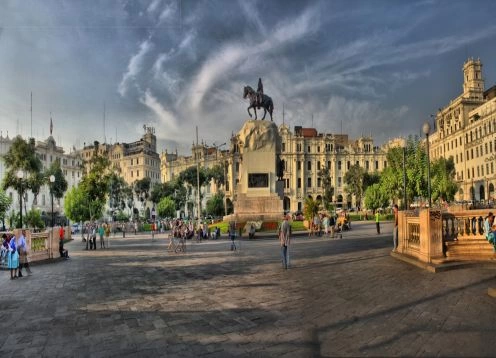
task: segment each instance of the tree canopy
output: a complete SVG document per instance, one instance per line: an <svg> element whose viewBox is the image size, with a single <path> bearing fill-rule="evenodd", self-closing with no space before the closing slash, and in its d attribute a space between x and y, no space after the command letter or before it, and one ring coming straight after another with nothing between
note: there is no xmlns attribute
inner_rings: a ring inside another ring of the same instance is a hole
<svg viewBox="0 0 496 358"><path fill-rule="evenodd" d="M157 211L159 216L163 218L168 217L170 218L175 217L175 204L172 198L168 197L163 197L160 201L157 206Z"/></svg>
<svg viewBox="0 0 496 358"><path fill-rule="evenodd" d="M59 199L63 197L67 189L68 184L63 173L61 169L60 162L61 161L57 160L52 162L50 166L46 171L44 175L45 182L49 187L51 192L55 198ZM55 178L55 182L53 183L50 182L49 179L52 174Z"/></svg>
<svg viewBox="0 0 496 358"><path fill-rule="evenodd" d="M372 189L366 191L366 198L365 203L367 208L372 209L388 205L383 201L392 202L396 202L403 197L404 193L403 182L403 148L395 147L388 150L387 157L388 167L381 172L378 186L372 185ZM427 162L428 160L424 143L419 140L418 137L410 137L407 142L405 154L406 194L408 203L412 203L415 197L428 198L428 193ZM458 185L455 181L455 169L452 157L448 159L440 158L431 163L431 196L433 201L445 200L449 201L453 200L458 189Z"/></svg>
<svg viewBox="0 0 496 358"><path fill-rule="evenodd" d="M16 136L13 140L8 152L3 157L6 170L2 184L4 191L11 187L19 193L22 187L23 192L27 190L31 190L36 198L43 183L43 178L42 174L43 170L43 166L41 161L36 154L35 149L35 142L32 137L28 142L20 136ZM20 169L24 173L23 178L18 178L17 174Z"/></svg>

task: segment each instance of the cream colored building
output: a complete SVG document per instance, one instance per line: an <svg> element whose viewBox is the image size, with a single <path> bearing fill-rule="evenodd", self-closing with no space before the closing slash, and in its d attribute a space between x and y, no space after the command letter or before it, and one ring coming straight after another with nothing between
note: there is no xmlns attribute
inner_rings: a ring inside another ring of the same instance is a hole
<svg viewBox="0 0 496 358"><path fill-rule="evenodd" d="M43 165L43 170L47 170L54 161L60 161L61 169L68 184L68 190L79 183L82 177L82 171L81 169L82 159L79 153L74 148L67 154L62 147L56 145L54 138L50 135L45 141L36 141L35 151ZM48 185L42 185L36 201L32 192L28 191L24 196L23 206L29 211L33 208L36 208L47 214L51 214L51 197ZM13 138L0 136L0 182L6 173L6 169L1 159L9 150L12 144ZM19 211L19 196L17 192L10 187L6 192L13 200L10 210ZM61 200L54 199L54 212L63 214L64 198L59 199Z"/></svg>
<svg viewBox="0 0 496 358"><path fill-rule="evenodd" d="M296 211L303 209L305 198L310 197L318 200L325 194L318 173L324 166L330 167L332 183L334 190L334 198L338 206L350 207L359 205L354 198L349 198L345 192L344 176L351 166L357 163L368 172L381 172L387 165L386 158L387 146L379 147L374 145L372 137L363 137L353 140L345 134L320 133L314 128L304 128L296 126L292 132L287 125L280 125L279 130L282 140L282 148L280 157L284 162L284 210ZM240 176L240 166L243 160L240 150L239 136L232 135L229 150L221 150L217 147L210 147L204 144L192 147L192 156L180 156L176 153L170 153L166 152L161 154L161 165L162 181L167 182L174 179L180 172L196 164L198 159L200 167L212 167L220 164L225 170L226 178L225 183L221 189L226 192L226 204L229 213L237 196L237 186ZM206 188L202 206L204 209L206 200L218 189L212 184Z"/></svg>
<svg viewBox="0 0 496 358"><path fill-rule="evenodd" d="M156 138L153 127L144 127L145 132L139 141L130 143L96 144L85 146L81 151L81 155L84 160L88 161L93 157L97 144L98 146L98 153L108 157L114 168L117 168L127 184L132 185L136 181L145 178L150 178L152 185L161 181L160 170L160 157L156 150Z"/></svg>
<svg viewBox="0 0 496 358"><path fill-rule="evenodd" d="M448 158L453 157L456 173L456 179L459 185L459 190L455 198L456 200L477 201L494 200L494 187L496 183L495 167L496 151L496 85L485 92L482 70L482 64L480 60L471 58L463 64L463 91L461 95L439 110L435 118L435 125L434 132L429 138L431 160L442 157Z"/></svg>

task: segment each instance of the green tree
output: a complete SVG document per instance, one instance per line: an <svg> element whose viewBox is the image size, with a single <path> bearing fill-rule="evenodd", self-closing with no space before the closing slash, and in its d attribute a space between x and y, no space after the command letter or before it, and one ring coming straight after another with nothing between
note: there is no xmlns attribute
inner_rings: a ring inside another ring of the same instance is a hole
<svg viewBox="0 0 496 358"><path fill-rule="evenodd" d="M329 210L331 204L332 204L334 192L334 188L332 185L332 179L330 175L330 170L331 169L326 166L325 166L318 172L318 176L321 178L322 184L322 188L324 189L323 200L323 206L327 209Z"/></svg>
<svg viewBox="0 0 496 358"><path fill-rule="evenodd" d="M317 214L320 208L320 205L319 201L317 201L309 197L305 199L305 201L303 211L304 216L306 220L311 221L312 221L314 216Z"/></svg>
<svg viewBox="0 0 496 358"><path fill-rule="evenodd" d="M25 141L21 136L17 136L13 140L8 152L3 157L6 170L3 181L3 189L13 188L15 190L19 193L22 191L31 190L36 197L38 194L43 181L41 174L43 169L42 163L36 154L35 149L35 142L32 137L29 142ZM23 171L23 178L18 178L17 174L19 170Z"/></svg>
<svg viewBox="0 0 496 358"><path fill-rule="evenodd" d="M114 171L109 174L108 181L109 205L112 212L116 212L117 211L126 209L127 199L127 193L126 189L128 186L124 179L115 171Z"/></svg>
<svg viewBox="0 0 496 358"><path fill-rule="evenodd" d="M144 178L139 180L135 180L133 188L136 195L139 201L141 201L144 206L149 197L151 185L151 179L147 177Z"/></svg>
<svg viewBox="0 0 496 358"><path fill-rule="evenodd" d="M455 174L456 174L454 161L452 156L448 159L440 158L433 162L431 166L431 184L432 200L437 201L441 200L446 201L450 201L454 200L454 197L458 190L458 186L455 180Z"/></svg>
<svg viewBox="0 0 496 358"><path fill-rule="evenodd" d="M175 204L173 199L169 197L166 197L161 199L161 200L157 205L157 211L159 216L163 218L166 217L175 217Z"/></svg>
<svg viewBox="0 0 496 358"><path fill-rule="evenodd" d="M209 199L206 204L206 212L208 215L221 216L223 215L225 211L224 204L224 195L222 192L218 192Z"/></svg>
<svg viewBox="0 0 496 358"><path fill-rule="evenodd" d="M187 194L185 202L187 202L188 208L190 207L189 200L191 193L191 188L197 188L197 166L191 166L179 174L178 179L181 183L183 183L187 186L188 190L188 194ZM200 193L200 206L201 204L202 195L201 193L201 189L209 180L205 168L199 168L198 175L199 179ZM197 199L194 197L194 201L196 204ZM191 200L191 205L193 205L192 202ZM192 211L192 207L191 209L190 213ZM198 211L201 212L201 210Z"/></svg>
<svg viewBox="0 0 496 358"><path fill-rule="evenodd" d="M0 217L2 221L2 231L5 231L5 218L6 214L12 203L11 197L7 195L5 191L3 191L0 187Z"/></svg>
<svg viewBox="0 0 496 358"><path fill-rule="evenodd" d="M107 200L108 190L111 172L109 159L99 153L99 143L95 141L94 153L92 157L89 161L84 163L82 179L78 186L78 194L76 197L76 205L85 204L88 210L89 211L83 211L84 215L82 220L93 220L101 218L103 214L103 209Z"/></svg>
<svg viewBox="0 0 496 358"><path fill-rule="evenodd" d="M388 197L381 187L380 183L375 183L368 187L365 192L365 208L376 211L379 208L385 208L389 203L389 199Z"/></svg>
<svg viewBox="0 0 496 358"><path fill-rule="evenodd" d="M208 169L206 173L208 183L212 179L216 185L217 188L224 184L225 180L225 173L224 166L220 165L216 165L211 168Z"/></svg>
<svg viewBox="0 0 496 358"><path fill-rule="evenodd" d="M81 185L70 189L67 193L65 197L64 204L64 211L66 216L71 220L75 222L80 222L88 220L91 218L90 209L90 203L86 197L86 193Z"/></svg>
<svg viewBox="0 0 496 358"><path fill-rule="evenodd" d="M37 209L31 209L26 215L26 219L25 219L27 226L33 228L38 229L42 229L45 227L45 223L43 221L41 217L41 211Z"/></svg>
<svg viewBox="0 0 496 358"><path fill-rule="evenodd" d="M46 171L44 175L45 179L45 183L50 187L50 192L55 198L60 199L63 197L68 188L68 184L62 171L60 166L60 162L61 161L57 160L52 162L50 166ZM49 179L52 174L55 178L55 182L53 183L50 182Z"/></svg>
<svg viewBox="0 0 496 358"><path fill-rule="evenodd" d="M357 207L361 205L362 198L364 190L364 176L365 172L363 168L358 165L360 164L355 164L347 171L344 177L344 181L346 185L345 190L347 194L356 196L355 197Z"/></svg>

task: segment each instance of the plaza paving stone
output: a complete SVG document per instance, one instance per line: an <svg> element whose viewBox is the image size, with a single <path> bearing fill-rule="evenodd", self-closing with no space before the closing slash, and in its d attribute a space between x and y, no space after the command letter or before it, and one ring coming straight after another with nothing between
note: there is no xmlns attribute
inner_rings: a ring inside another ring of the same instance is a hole
<svg viewBox="0 0 496 358"><path fill-rule="evenodd" d="M390 254L392 244L391 223L383 224L383 235L376 235L374 223L354 223L351 231L345 232L342 239L296 236L291 247L291 269L282 270L278 242L271 236L242 242L241 250L231 253L227 240L188 243L187 253L167 253L165 235L158 235L154 241L148 234L111 239L111 248L87 252L79 237L67 245L71 260L33 266L33 276L11 281L7 271L0 271L0 357L157 357L161 356L184 357L280 356L285 357L352 356L494 356L496 351L495 328L496 300L487 294L488 287L496 287L496 270L489 267L476 267L433 274L392 258Z"/></svg>

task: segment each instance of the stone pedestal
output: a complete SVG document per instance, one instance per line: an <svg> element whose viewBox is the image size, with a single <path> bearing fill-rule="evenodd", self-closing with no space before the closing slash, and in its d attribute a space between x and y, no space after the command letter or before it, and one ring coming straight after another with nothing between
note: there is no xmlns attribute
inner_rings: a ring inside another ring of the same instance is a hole
<svg viewBox="0 0 496 358"><path fill-rule="evenodd" d="M277 170L279 162L279 156L281 149L281 138L274 122L255 120L247 120L238 134L238 140L240 151L239 183L236 189L236 199L234 203L234 214L224 218L228 220L235 220L239 222L254 221L280 220L283 214L283 202L278 194L277 185Z"/></svg>

